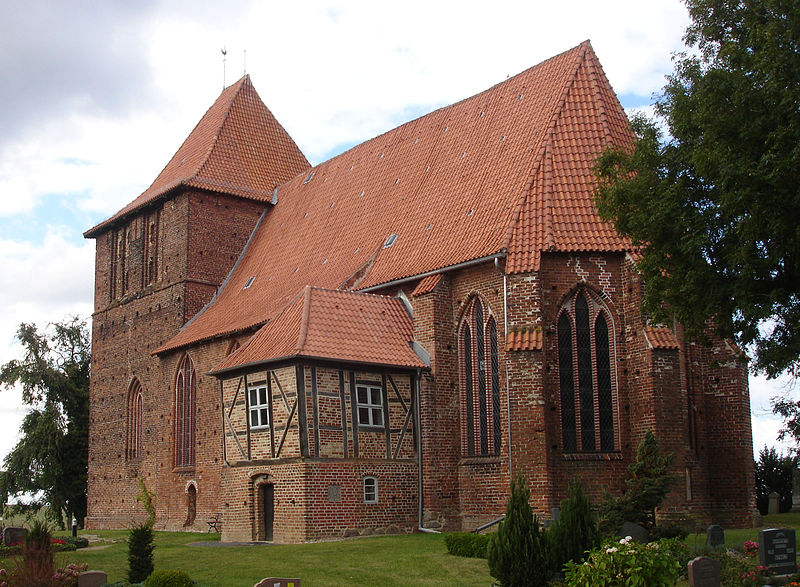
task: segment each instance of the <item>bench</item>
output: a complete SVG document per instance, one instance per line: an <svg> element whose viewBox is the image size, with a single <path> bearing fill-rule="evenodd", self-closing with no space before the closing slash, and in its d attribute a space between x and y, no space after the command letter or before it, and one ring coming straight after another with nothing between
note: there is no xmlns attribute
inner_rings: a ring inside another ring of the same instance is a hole
<svg viewBox="0 0 800 587"><path fill-rule="evenodd" d="M207 532L211 532L212 530L218 533L221 531L222 519L222 513L215 513L206 523L208 524L208 528Z"/></svg>

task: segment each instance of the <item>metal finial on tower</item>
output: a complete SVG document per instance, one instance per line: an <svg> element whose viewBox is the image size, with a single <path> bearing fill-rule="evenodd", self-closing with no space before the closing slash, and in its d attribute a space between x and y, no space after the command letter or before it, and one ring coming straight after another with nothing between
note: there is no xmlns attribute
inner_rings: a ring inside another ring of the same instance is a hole
<svg viewBox="0 0 800 587"><path fill-rule="evenodd" d="M223 89L225 88L226 84L226 59L227 51L225 47L221 48L221 52L223 56Z"/></svg>
<svg viewBox="0 0 800 587"><path fill-rule="evenodd" d="M247 74L246 65L246 49L244 49L243 68L243 75L245 75Z"/></svg>

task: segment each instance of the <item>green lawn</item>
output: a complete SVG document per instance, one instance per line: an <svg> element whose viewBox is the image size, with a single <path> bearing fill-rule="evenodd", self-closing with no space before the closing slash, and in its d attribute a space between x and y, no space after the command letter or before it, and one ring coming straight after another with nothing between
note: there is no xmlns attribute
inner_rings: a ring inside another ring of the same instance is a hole
<svg viewBox="0 0 800 587"><path fill-rule="evenodd" d="M191 542L218 540L220 536L213 534L156 532L155 569L183 569L195 580L209 586L250 587L263 578L270 576L301 578L304 585L454 585L487 585L492 583L486 560L451 556L446 551L443 535L421 534L352 539L343 541L293 545L231 546L188 546ZM127 531L86 531L109 541L110 546L101 550L80 550L62 555L68 562L89 563L89 568L106 571L111 582L125 579L127 570Z"/></svg>

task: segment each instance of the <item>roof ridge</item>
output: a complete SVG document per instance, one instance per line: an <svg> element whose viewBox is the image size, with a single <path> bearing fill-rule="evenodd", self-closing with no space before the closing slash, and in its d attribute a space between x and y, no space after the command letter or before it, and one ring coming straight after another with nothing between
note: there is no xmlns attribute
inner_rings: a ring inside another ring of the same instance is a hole
<svg viewBox="0 0 800 587"><path fill-rule="evenodd" d="M208 147L204 158L197 168L184 182L189 182L193 180L198 180L201 173L208 163L223 130L228 122L235 101L241 93L244 87L248 86L252 87L249 74L243 74L245 75L230 87L238 85L233 93L226 106L224 115Z"/></svg>
<svg viewBox="0 0 800 587"><path fill-rule="evenodd" d="M303 293L304 301L299 334L297 344L295 350L297 355L298 354L302 353L308 335L310 315L311 303L311 293L314 288L310 285L305 285Z"/></svg>
<svg viewBox="0 0 800 587"><path fill-rule="evenodd" d="M586 40L577 46L571 49L542 62L543 63L577 49L581 49L576 55L574 69L565 81L563 90L557 101L553 113L544 133L539 149L539 154L534 158L535 164L530 175L531 179L526 190L518 200L512 220L507 228L504 240L504 248L508 249L511 244L516 226L519 222L523 206L532 194L531 190L538 172L551 144L555 127L562 113L570 90L574 84L581 65L585 58L587 49L591 47L590 41Z"/></svg>
<svg viewBox="0 0 800 587"><path fill-rule="evenodd" d="M592 91L595 99L598 103L598 111L604 132L605 141L607 145L612 143L612 137L606 109L605 101L599 87L598 74L596 68L596 56L590 46L587 50L591 51L590 57L587 61L590 82L592 87Z"/></svg>

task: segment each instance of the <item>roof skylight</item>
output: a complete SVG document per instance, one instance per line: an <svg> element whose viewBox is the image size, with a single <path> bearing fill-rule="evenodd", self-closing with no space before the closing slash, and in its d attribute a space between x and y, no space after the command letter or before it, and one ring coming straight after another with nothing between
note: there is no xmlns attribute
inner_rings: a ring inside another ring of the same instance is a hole
<svg viewBox="0 0 800 587"><path fill-rule="evenodd" d="M312 179L315 173L315 171L311 171L306 178L303 183L306 184Z"/></svg>
<svg viewBox="0 0 800 587"><path fill-rule="evenodd" d="M253 283L255 279L255 276L252 276L248 278L243 287L243 291L245 289L248 289Z"/></svg>
<svg viewBox="0 0 800 587"><path fill-rule="evenodd" d="M386 239L383 246L384 249L390 247L394 244L396 240L398 235L396 234L390 234Z"/></svg>

